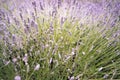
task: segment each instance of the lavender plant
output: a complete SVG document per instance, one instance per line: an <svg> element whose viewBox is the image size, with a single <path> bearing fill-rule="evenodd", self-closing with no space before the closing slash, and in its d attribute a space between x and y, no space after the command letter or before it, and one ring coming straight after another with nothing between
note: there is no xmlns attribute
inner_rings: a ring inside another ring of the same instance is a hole
<svg viewBox="0 0 120 80"><path fill-rule="evenodd" d="M103 0L98 2L93 0L89 1L69 0L35 0L33 1L23 0L20 2L14 0L8 1L4 2L0 1L1 4L0 9L0 79L5 80L63 80L77 80L98 79L102 80L103 79L120 79L120 67L119 69L120 63L120 23L120 2L116 0L112 1Z"/></svg>

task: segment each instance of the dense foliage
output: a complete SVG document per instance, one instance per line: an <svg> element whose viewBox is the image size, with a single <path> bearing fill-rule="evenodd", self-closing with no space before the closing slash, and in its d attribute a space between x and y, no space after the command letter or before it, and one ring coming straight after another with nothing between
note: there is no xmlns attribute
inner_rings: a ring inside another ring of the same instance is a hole
<svg viewBox="0 0 120 80"><path fill-rule="evenodd" d="M98 80L109 79L120 79L120 21L120 0L108 0L110 1L104 0L95 1L89 0L86 1L78 0L29 0L31 1L25 0L21 0L21 2L18 0L12 0L10 1L4 0L0 2L0 59L0 80L58 80L83 80L94 79Z"/></svg>

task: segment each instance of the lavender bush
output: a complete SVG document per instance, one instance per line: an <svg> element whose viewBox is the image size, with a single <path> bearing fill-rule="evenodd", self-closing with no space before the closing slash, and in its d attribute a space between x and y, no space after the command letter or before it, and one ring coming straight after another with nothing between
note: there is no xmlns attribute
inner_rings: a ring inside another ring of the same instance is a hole
<svg viewBox="0 0 120 80"><path fill-rule="evenodd" d="M100 0L99 1L95 0L88 0L84 1L80 0L31 0L10 0L12 1L5 0L1 0L0 3L0 79L3 80L76 80L101 79L99 80L106 79L120 79L120 50L120 0Z"/></svg>

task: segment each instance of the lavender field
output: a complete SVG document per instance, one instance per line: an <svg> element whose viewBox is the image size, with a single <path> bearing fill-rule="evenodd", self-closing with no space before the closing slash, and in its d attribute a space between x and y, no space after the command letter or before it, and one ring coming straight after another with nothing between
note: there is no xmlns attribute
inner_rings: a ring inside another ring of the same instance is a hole
<svg viewBox="0 0 120 80"><path fill-rule="evenodd" d="M104 80L108 79L109 80L120 79L120 0L0 0L0 80L90 80Z"/></svg>

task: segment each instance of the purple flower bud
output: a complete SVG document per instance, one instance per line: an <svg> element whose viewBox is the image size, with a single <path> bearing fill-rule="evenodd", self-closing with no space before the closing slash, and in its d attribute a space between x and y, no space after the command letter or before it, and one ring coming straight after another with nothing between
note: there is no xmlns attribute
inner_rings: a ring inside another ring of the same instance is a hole
<svg viewBox="0 0 120 80"><path fill-rule="evenodd" d="M35 16L36 17L34 13L32 11L32 15L31 13L33 20L35 20Z"/></svg>
<svg viewBox="0 0 120 80"><path fill-rule="evenodd" d="M40 64L37 64L34 69L35 71L39 70L40 66Z"/></svg>
<svg viewBox="0 0 120 80"><path fill-rule="evenodd" d="M63 17L61 17L61 26L64 22Z"/></svg>
<svg viewBox="0 0 120 80"><path fill-rule="evenodd" d="M61 0L58 0L58 9L61 5Z"/></svg>
<svg viewBox="0 0 120 80"><path fill-rule="evenodd" d="M19 21L15 18L14 17L15 24L18 25L19 25Z"/></svg>
<svg viewBox="0 0 120 80"><path fill-rule="evenodd" d="M10 62L11 61L3 61L5 65L8 65Z"/></svg>
<svg viewBox="0 0 120 80"><path fill-rule="evenodd" d="M14 80L21 80L21 78L18 74L17 76L15 76Z"/></svg>
<svg viewBox="0 0 120 80"><path fill-rule="evenodd" d="M56 9L52 11L52 16L55 17L57 13L57 10Z"/></svg>
<svg viewBox="0 0 120 80"><path fill-rule="evenodd" d="M30 22L30 18L27 18L28 22L29 24Z"/></svg>
<svg viewBox="0 0 120 80"><path fill-rule="evenodd" d="M28 55L26 53L22 60L25 62L26 65L28 61Z"/></svg>
<svg viewBox="0 0 120 80"><path fill-rule="evenodd" d="M1 8L0 10L0 20L3 20L5 17L5 13Z"/></svg>
<svg viewBox="0 0 120 80"><path fill-rule="evenodd" d="M21 20L23 20L23 18L22 13L19 13Z"/></svg>
<svg viewBox="0 0 120 80"><path fill-rule="evenodd" d="M30 27L28 24L25 24L25 26L24 30L26 34L30 33L31 32Z"/></svg>
<svg viewBox="0 0 120 80"><path fill-rule="evenodd" d="M14 34L13 33L12 38L13 43L17 42L16 41L16 35Z"/></svg>
<svg viewBox="0 0 120 80"><path fill-rule="evenodd" d="M13 58L12 60L15 64L17 62L17 58Z"/></svg>
<svg viewBox="0 0 120 80"><path fill-rule="evenodd" d="M34 27L35 25L35 23L32 19L31 23L31 27Z"/></svg>
<svg viewBox="0 0 120 80"><path fill-rule="evenodd" d="M76 0L73 0L73 4L77 3L76 2Z"/></svg>
<svg viewBox="0 0 120 80"><path fill-rule="evenodd" d="M40 1L39 5L40 3L40 9L43 10L44 10L42 5Z"/></svg>
<svg viewBox="0 0 120 80"><path fill-rule="evenodd" d="M54 30L53 25L54 24L50 23L50 31L52 34Z"/></svg>
<svg viewBox="0 0 120 80"><path fill-rule="evenodd" d="M36 1L32 2L32 4L35 8L36 6L36 2L34 2Z"/></svg>
<svg viewBox="0 0 120 80"><path fill-rule="evenodd" d="M32 19L31 23L31 27L34 27L37 32L38 32L38 24L34 21Z"/></svg>
<svg viewBox="0 0 120 80"><path fill-rule="evenodd" d="M102 77L105 79L106 79L110 76L107 74L106 74Z"/></svg>
<svg viewBox="0 0 120 80"><path fill-rule="evenodd" d="M7 15L7 21L9 25L10 23L10 19Z"/></svg>

